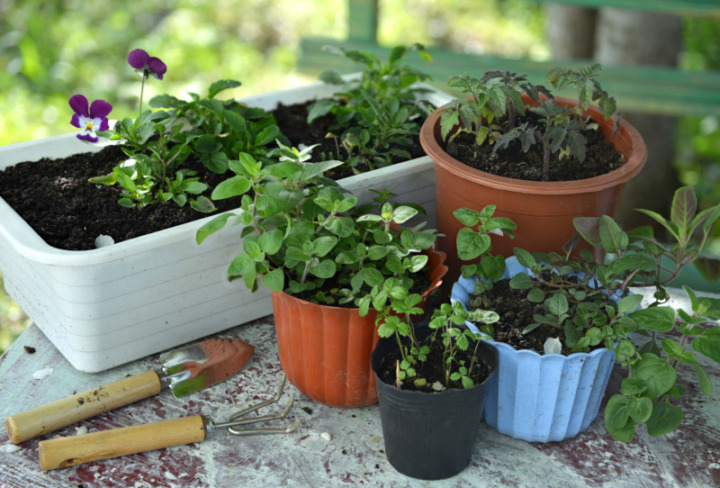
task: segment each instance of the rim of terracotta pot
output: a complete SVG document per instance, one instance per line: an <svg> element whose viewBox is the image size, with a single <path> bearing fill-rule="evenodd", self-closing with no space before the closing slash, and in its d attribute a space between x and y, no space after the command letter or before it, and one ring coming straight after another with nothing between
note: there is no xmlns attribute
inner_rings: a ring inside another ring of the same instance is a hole
<svg viewBox="0 0 720 488"><path fill-rule="evenodd" d="M430 293L441 286L443 282L443 278L447 273L449 269L445 263L447 256L445 252L437 249L433 243L433 247L423 251L422 253L428 254L429 258L428 263L429 271L431 272L429 277L430 281L430 286L421 295L425 303ZM297 297L288 293L283 290L279 292L273 291L272 294L281 293L290 296L294 299L309 305L320 306L331 309L346 310L351 311L360 309L355 307L341 307L333 305L319 304ZM376 310L370 308L370 314Z"/></svg>
<svg viewBox="0 0 720 488"><path fill-rule="evenodd" d="M529 181L494 175L474 168L463 163L446 153L440 144L440 116L448 105L435 109L422 125L419 137L422 147L435 163L460 177L473 181L481 181L486 185L497 189L522 193L530 192L550 195L584 193L590 191L599 191L625 183L637 175L643 168L647 160L647 149L642 137L634 127L621 117L617 133L609 140L617 146L617 142L624 142L628 152L622 151L626 161L621 167L602 175L581 180L548 182ZM591 107L585 112L590 114L591 118L600 125L600 129L607 135L612 133L612 120L606 121L600 111L595 107ZM557 104L564 106L576 106L576 101L562 97L555 97ZM537 106L524 94L523 100Z"/></svg>

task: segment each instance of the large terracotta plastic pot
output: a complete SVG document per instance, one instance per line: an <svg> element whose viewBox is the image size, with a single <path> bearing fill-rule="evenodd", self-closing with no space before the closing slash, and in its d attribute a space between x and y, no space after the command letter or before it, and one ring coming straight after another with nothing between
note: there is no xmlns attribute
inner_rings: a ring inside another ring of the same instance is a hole
<svg viewBox="0 0 720 488"><path fill-rule="evenodd" d="M541 182L521 180L495 175L475 169L453 158L441 148L440 117L444 107L440 107L428 117L421 128L420 141L425 152L433 159L436 179L436 196L438 229L444 236L439 239L440 248L448 252L448 266L456 273L461 263L457 258L455 240L461 225L452 214L458 208L470 208L478 211L491 203L497 206L495 216L509 218L517 224L515 238L493 236L493 248L497 255L512 256L514 246L533 252L560 252L562 247L576 233L571 220L576 217L613 216L625 183L640 173L647 159L647 151L644 141L636 129L621 118L617 133L612 137L613 121L605 121L603 116L597 109L590 107L589 113L605 135L624 156L626 163L610 173L582 180L562 182ZM577 105L573 100L555 97L559 105Z"/></svg>
<svg viewBox="0 0 720 488"><path fill-rule="evenodd" d="M305 395L325 405L342 408L357 408L377 403L377 393L375 379L370 366L370 358L378 338L374 309L366 317L360 317L358 309L320 305L296 298L283 292L272 292L272 299L280 361L289 381ZM429 257L428 267L431 285L423 294L424 299L441 284L448 267L444 265L446 256L444 252L432 250L426 252Z"/></svg>

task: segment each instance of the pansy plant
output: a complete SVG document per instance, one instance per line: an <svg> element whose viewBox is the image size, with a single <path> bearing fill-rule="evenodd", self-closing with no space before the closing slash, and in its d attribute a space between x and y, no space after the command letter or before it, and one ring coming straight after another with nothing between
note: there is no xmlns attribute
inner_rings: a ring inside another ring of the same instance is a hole
<svg viewBox="0 0 720 488"><path fill-rule="evenodd" d="M90 142L98 142L98 132L109 131L111 139L120 141L122 151L129 157L109 174L90 178L92 183L118 186L121 190L120 206L139 207L172 200L181 207L188 203L196 210L203 212L214 211L215 207L210 199L202 195L207 189L207 185L199 181L198 173L188 168L188 161L198 161L211 171L222 174L228 170L228 155L247 152L264 161L272 150L269 145L277 139L285 140L277 127L275 119L264 110L246 107L232 99L223 101L214 98L222 91L239 86L240 82L232 80L222 80L212 83L205 98L191 92L192 101L187 102L168 95L159 95L150 100L151 110L142 110L144 83L151 76L162 80L168 69L163 61L138 48L128 55L128 64L142 75L139 117L119 120L111 131L107 117L112 107L101 99L89 105L84 95L74 95L69 102L75 113L70 123L81 129L78 138Z"/></svg>

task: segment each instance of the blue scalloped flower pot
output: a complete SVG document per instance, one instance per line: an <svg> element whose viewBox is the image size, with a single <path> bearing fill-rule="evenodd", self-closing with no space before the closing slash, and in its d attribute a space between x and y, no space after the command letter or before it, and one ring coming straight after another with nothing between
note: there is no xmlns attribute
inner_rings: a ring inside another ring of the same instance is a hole
<svg viewBox="0 0 720 488"><path fill-rule="evenodd" d="M518 350L507 344L490 340L500 355L498 371L491 383L485 407L485 422L501 433L515 438L533 442L559 441L571 438L587 429L597 416L615 361L614 351L603 348L587 353L575 353L568 356L557 354L541 355L531 350ZM474 280L461 277L453 286L451 298L466 305L474 288ZM508 279L521 272L530 270L521 266L515 257L506 259L506 273L501 279ZM469 322L468 327L477 331Z"/></svg>

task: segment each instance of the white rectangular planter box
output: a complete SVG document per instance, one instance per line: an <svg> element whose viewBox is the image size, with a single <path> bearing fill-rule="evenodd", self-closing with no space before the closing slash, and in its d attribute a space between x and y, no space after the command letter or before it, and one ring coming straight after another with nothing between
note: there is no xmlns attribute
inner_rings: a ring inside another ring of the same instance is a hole
<svg viewBox="0 0 720 488"><path fill-rule="evenodd" d="M232 226L208 239L199 247L195 241L195 232L213 216L99 249L84 251L67 251L49 246L0 197L0 266L7 291L75 368L87 372L97 372L272 314L270 293L262 288L251 294L241 280L227 281L226 269L241 245L241 226ZM431 225L435 225L435 195L433 166L429 157L422 157L365 174L343 179L339 183L367 203L374 195L367 190L396 186L397 202L417 202L427 208ZM100 148L77 140L74 133L35 141L0 147L0 169L25 161L34 161L44 157L56 158ZM315 83L307 86L240 99L246 104L272 110L281 101L286 105L332 95L337 87ZM424 96L433 103L441 106L452 99L449 95L435 91Z"/></svg>

